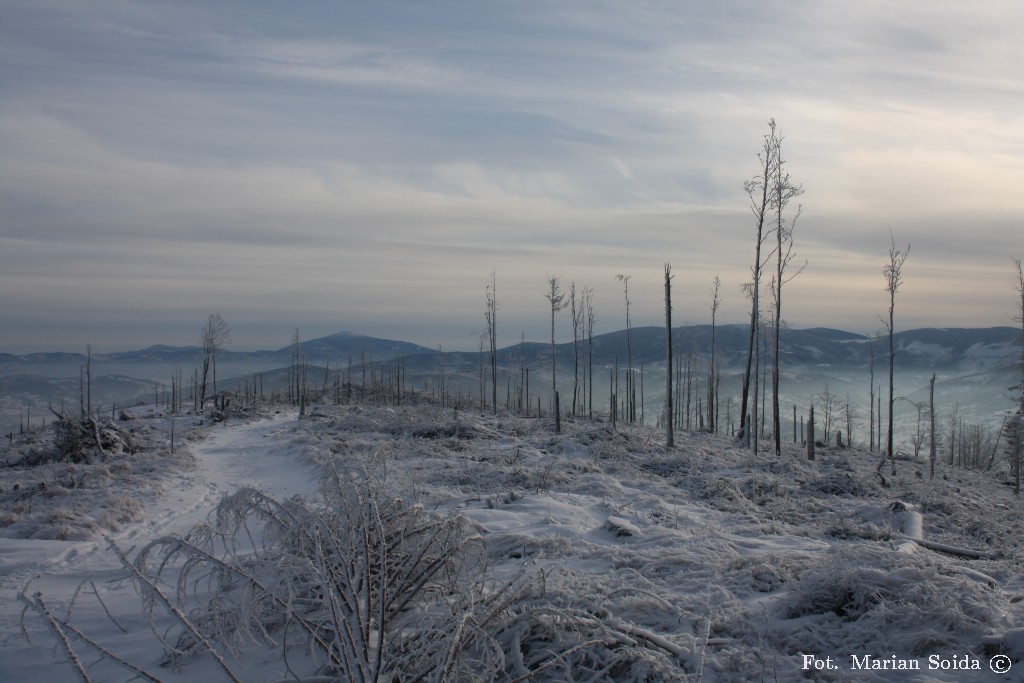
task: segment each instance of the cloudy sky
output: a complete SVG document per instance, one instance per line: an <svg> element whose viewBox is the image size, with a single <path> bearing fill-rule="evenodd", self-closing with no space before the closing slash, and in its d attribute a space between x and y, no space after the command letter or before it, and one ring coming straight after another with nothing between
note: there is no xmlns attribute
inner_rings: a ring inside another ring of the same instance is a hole
<svg viewBox="0 0 1024 683"><path fill-rule="evenodd" d="M897 305L897 327L1007 325L1013 312L1012 257L1024 257L1024 3L1005 1L748 0L637 2L472 1L290 2L179 0L5 0L0 11L0 342L1 350L119 350L156 343L195 344L206 315L218 311L232 328L235 349L284 347L297 326L305 339L342 330L473 350L484 327L485 286L496 272L501 344L544 339L549 312L543 294L549 274L594 290L599 332L624 327L621 273L629 275L634 325L660 324L663 262L673 264L676 323L709 323L710 285L716 273L722 279L720 322L745 322L750 312L741 289L753 260L754 224L742 183L757 173L756 155L770 117L780 126L790 174L805 190L794 240L807 269L784 292L783 317L796 327L827 326L868 333L878 330L888 301L881 272L893 234L899 246L912 244Z"/></svg>

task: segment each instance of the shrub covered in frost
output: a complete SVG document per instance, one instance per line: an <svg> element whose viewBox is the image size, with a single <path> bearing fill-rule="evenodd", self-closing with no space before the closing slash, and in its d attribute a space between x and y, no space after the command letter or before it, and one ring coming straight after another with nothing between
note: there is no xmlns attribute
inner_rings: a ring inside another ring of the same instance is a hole
<svg viewBox="0 0 1024 683"><path fill-rule="evenodd" d="M463 517L436 515L383 493L382 483L372 475L340 472L328 463L321 499L277 501L253 489L242 489L222 501L210 523L196 528L183 538L167 537L154 540L140 550L131 566L151 609L171 611L181 627L175 635L159 635L169 661L181 662L186 656L206 650L231 674L224 655L254 644L279 648L283 662L298 680L337 681L414 680L563 680L571 671L576 681L596 681L626 675L630 681L683 679L680 657L691 653L651 632L631 625L597 605L560 595L553 601L542 570L525 566L511 578L497 580L486 571L487 553L482 539L470 533ZM177 587L175 595L167 597L157 586L168 581ZM303 647L301 662L291 662L296 644Z"/></svg>
<svg viewBox="0 0 1024 683"><path fill-rule="evenodd" d="M997 613L993 593L986 584L950 570L944 572L936 565L912 560L901 553L863 552L860 564L835 564L829 560L810 571L797 582L785 605L783 617L801 626L788 634L785 620L779 624L782 647L791 654L800 651L880 652L883 645L915 657L942 651L966 636L976 636L992 624Z"/></svg>

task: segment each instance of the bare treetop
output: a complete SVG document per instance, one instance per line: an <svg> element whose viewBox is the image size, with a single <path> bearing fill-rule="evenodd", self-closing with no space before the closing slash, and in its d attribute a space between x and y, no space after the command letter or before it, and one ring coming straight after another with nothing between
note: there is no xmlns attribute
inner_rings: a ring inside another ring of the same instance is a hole
<svg viewBox="0 0 1024 683"><path fill-rule="evenodd" d="M893 298L896 292L902 284L902 269L910 251L910 243L903 249L897 249L895 245L895 239L890 231L891 245L889 253L889 262L883 267L883 275L886 280L886 289Z"/></svg>

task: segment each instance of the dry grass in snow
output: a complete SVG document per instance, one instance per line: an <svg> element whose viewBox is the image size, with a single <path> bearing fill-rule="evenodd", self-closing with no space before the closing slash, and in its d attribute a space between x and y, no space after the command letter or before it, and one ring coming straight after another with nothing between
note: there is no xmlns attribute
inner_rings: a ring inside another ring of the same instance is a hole
<svg viewBox="0 0 1024 683"><path fill-rule="evenodd" d="M547 421L415 407L319 406L302 419L261 437L297 466L314 465L324 473L320 487L300 495L273 495L245 486L222 500L205 522L178 536L159 536L132 550L117 577L133 576L152 612L157 637L139 665L161 680L361 680L788 681L992 681L987 658L1005 652L1024 671L1024 599L1019 501L990 473L949 470L929 481L923 464L904 459L884 482L876 475L878 454L827 449L810 463L794 445L780 457L738 449L725 436L678 434L676 449L667 449L653 430L566 419L558 435ZM895 672L850 670L851 655L917 660L925 670ZM929 656L979 658L985 670L927 670ZM839 662L835 670L802 670L805 653ZM75 615L49 614L69 627L88 622L81 597ZM125 681L138 674L115 663Z"/></svg>

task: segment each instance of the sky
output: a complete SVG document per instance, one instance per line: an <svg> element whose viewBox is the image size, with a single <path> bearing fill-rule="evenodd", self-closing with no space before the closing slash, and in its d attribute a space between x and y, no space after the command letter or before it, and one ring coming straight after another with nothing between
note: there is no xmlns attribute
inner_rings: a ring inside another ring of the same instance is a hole
<svg viewBox="0 0 1024 683"><path fill-rule="evenodd" d="M452 350L475 349L485 327L486 287L495 274L499 346L550 339L547 278L593 289L597 334L625 327L625 296L619 274L628 275L632 325L663 325L663 266L672 263L675 325L709 323L713 277L721 278L719 323L749 323L750 305L743 291L754 258L755 224L743 183L757 174L757 154L771 118L779 126L788 173L804 190L794 234L795 264L807 267L783 289L782 316L792 327L833 327L866 334L880 331L889 301L882 272L892 244L911 247L896 305L896 329L1012 325L1014 258L1024 257L1024 46L1024 4L1012 0L900 2L828 0L602 1L269 2L265 1L4 0L0 13L0 351L125 350L155 344L196 344L206 316L218 312L232 329L231 349L285 347L296 330L307 340L343 330ZM555 335L570 339L568 311L562 311Z"/></svg>

